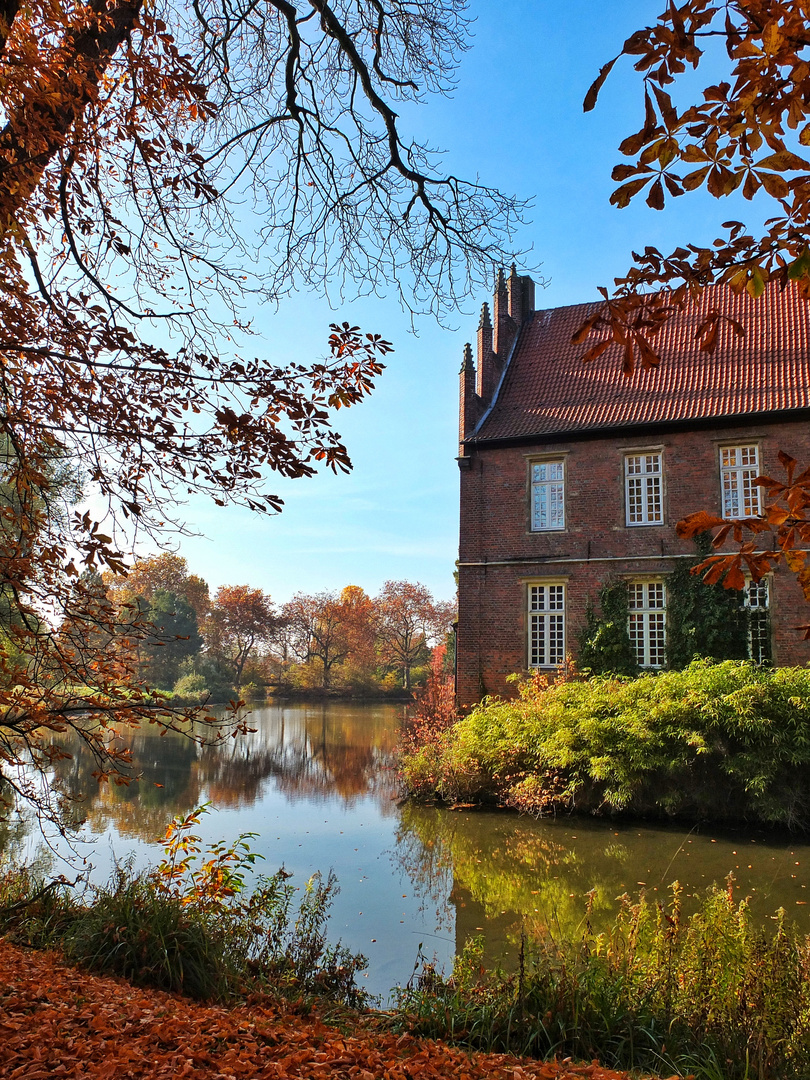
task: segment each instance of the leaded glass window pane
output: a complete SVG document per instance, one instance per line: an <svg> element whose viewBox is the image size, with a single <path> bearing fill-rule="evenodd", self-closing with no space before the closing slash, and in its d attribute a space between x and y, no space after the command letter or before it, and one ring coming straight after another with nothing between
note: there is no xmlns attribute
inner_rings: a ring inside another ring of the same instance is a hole
<svg viewBox="0 0 810 1080"><path fill-rule="evenodd" d="M532 503L532 522L531 527L533 531L541 531L560 530L565 528L564 481L564 461L537 462L532 465L531 497Z"/></svg>
<svg viewBox="0 0 810 1080"><path fill-rule="evenodd" d="M722 512L724 517L729 518L755 516L760 513L760 499L759 488L754 481L759 474L758 446L752 445L720 448L722 502Z"/></svg>
<svg viewBox="0 0 810 1080"><path fill-rule="evenodd" d="M630 582L628 586L629 623L628 630L632 648L639 666L645 668L662 668L666 663L666 595L664 582Z"/></svg>
<svg viewBox="0 0 810 1080"><path fill-rule="evenodd" d="M641 525L661 523L663 519L662 492L662 457L660 453L629 455L625 456L625 476L627 525Z"/></svg>
<svg viewBox="0 0 810 1080"><path fill-rule="evenodd" d="M749 581L745 590L745 604L749 611L749 654L754 661L761 663L771 660L770 623L769 609L770 605L769 587L767 580L763 579L759 582Z"/></svg>
<svg viewBox="0 0 810 1080"><path fill-rule="evenodd" d="M565 584L546 584L542 585L530 585L528 590L529 612L529 667L551 667L561 665L565 659Z"/></svg>

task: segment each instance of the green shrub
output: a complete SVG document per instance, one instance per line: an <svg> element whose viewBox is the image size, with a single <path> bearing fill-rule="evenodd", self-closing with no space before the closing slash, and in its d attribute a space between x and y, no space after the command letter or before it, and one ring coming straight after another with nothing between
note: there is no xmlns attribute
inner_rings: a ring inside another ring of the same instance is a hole
<svg viewBox="0 0 810 1080"><path fill-rule="evenodd" d="M61 942L67 958L91 970L121 976L134 984L181 993L199 1000L225 1000L255 987L335 998L352 1005L363 1003L363 993L355 984L355 975L365 967L365 959L326 942L325 923L337 886L332 874L324 882L317 873L308 883L297 914L292 909L295 891L283 869L270 877L261 878L248 899L215 905L201 896L194 899L166 889L156 873L133 874L127 866L120 867L107 887L96 890L91 903L80 911Z"/></svg>
<svg viewBox="0 0 810 1080"><path fill-rule="evenodd" d="M689 560L679 560L674 570L667 578L667 665L672 668L683 668L696 657L711 657L716 660L743 659L749 657L749 639L750 613L743 603L743 594L735 589L725 589L722 579L712 584L707 584L700 575L692 574L692 569L712 553L711 533L705 532L695 538L695 557Z"/></svg>
<svg viewBox="0 0 810 1080"><path fill-rule="evenodd" d="M746 904L734 905L731 882L726 890L711 889L700 911L686 921L680 914L680 889L675 882L671 907L623 898L611 930L595 935L586 916L581 940L560 943L547 934L528 956L523 949L517 974L482 970L480 942L472 941L456 962L451 978L444 980L427 964L400 994L397 1010L409 1030L433 1037L449 1038L480 1050L597 1060L606 1067L695 1075L701 1080L806 1080L810 1058L810 938L803 938L779 911L768 935L753 922Z"/></svg>
<svg viewBox="0 0 810 1080"><path fill-rule="evenodd" d="M239 695L243 700L254 703L261 702L265 702L267 698L267 691L266 687L255 682L248 682L240 687Z"/></svg>
<svg viewBox="0 0 810 1080"><path fill-rule="evenodd" d="M175 684L173 690L173 695L176 699L193 704L202 704L209 700L210 694L205 677L199 673L190 673L180 677Z"/></svg>
<svg viewBox="0 0 810 1080"><path fill-rule="evenodd" d="M186 905L178 895L166 895L148 875L133 875L127 867L121 867L106 888L97 890L92 901L82 912L64 941L64 950L68 959L91 970L123 977L133 984L182 993L197 999L224 999L238 972L228 940L227 927L221 919L213 919L196 905Z"/></svg>
<svg viewBox="0 0 810 1080"><path fill-rule="evenodd" d="M232 681L232 673L225 666L209 655L202 653L187 659L180 665L180 678L174 689L176 694L180 693L177 688L180 682L189 689L191 697L205 690L207 696L202 700L211 703L226 703L236 696ZM184 680L188 677L193 677L193 681L185 684ZM199 703L192 700L192 704Z"/></svg>
<svg viewBox="0 0 810 1080"><path fill-rule="evenodd" d="M523 683L516 701L487 700L437 738L402 754L401 772L409 793L458 801L492 799L536 813L549 808L677 816L683 818L758 822L806 831L810 826L810 671L799 668L761 669L752 663L695 661L684 670L626 679L604 677L550 684L537 678Z"/></svg>

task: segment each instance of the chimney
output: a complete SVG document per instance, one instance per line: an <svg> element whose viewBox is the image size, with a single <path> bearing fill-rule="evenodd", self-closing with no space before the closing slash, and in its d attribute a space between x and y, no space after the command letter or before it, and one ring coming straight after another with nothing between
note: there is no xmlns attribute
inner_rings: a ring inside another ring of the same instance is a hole
<svg viewBox="0 0 810 1080"><path fill-rule="evenodd" d="M477 362L473 370L471 346L466 345L460 376L460 441L469 436L486 408L491 404L507 359L523 322L534 312L534 284L530 276L518 276L514 263L507 283L502 268L498 272L493 302L494 320L490 315L490 308L486 302L482 305L477 337Z"/></svg>
<svg viewBox="0 0 810 1080"><path fill-rule="evenodd" d="M533 313L534 307L534 283L530 276L518 276L515 264L512 264L510 276L507 283L509 314L518 331L525 319Z"/></svg>
<svg viewBox="0 0 810 1080"><path fill-rule="evenodd" d="M528 275L524 275L521 279L523 288L522 291L522 315L524 320L533 315L535 308L535 284L532 278Z"/></svg>
<svg viewBox="0 0 810 1080"><path fill-rule="evenodd" d="M483 402L488 404L497 384L497 363L493 348L493 327L487 302L482 305L477 338L477 375L476 392Z"/></svg>
<svg viewBox="0 0 810 1080"><path fill-rule="evenodd" d="M460 383L459 392L459 458L466 457L466 449L464 445L464 439L471 434L480 415L480 407L479 400L476 394L476 372L473 362L471 345L467 343L464 347L463 358L459 379Z"/></svg>
<svg viewBox="0 0 810 1080"><path fill-rule="evenodd" d="M523 283L521 278L517 275L516 266L513 262L507 285L508 293L508 308L510 316L518 328L522 323L523 319Z"/></svg>

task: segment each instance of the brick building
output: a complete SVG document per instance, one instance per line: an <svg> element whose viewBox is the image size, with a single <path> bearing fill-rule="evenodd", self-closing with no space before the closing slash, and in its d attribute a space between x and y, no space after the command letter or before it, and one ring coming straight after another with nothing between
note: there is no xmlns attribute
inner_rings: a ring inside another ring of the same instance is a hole
<svg viewBox="0 0 810 1080"><path fill-rule="evenodd" d="M694 544L676 538L675 523L698 509L733 517L759 511L761 492L752 481L757 474L782 475L777 456L779 449L810 465L810 307L793 291L770 287L757 303L720 286L705 290L698 312L674 317L657 336L661 368L623 378L615 346L586 367L570 337L595 307L592 303L535 312L533 282L513 270L508 279L499 274L492 312L484 303L477 338L477 362L467 344L460 376L460 523L457 693L460 704L472 703L487 693L508 693L507 675L533 668L553 670L575 646L588 604L607 580L624 579L629 584L630 636L639 664L650 669L665 665L668 576L681 558L694 558ZM806 663L810 648L795 628L810 615L794 577L780 568L760 585L750 585L744 600L753 610L750 650L758 659L769 654L777 664ZM715 309L745 325L744 339L724 322L713 357L700 352L693 333L699 319Z"/></svg>

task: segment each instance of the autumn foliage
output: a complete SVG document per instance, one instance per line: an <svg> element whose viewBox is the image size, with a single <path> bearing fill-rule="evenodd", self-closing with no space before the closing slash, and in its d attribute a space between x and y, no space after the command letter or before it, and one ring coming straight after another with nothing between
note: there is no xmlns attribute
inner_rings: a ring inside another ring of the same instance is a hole
<svg viewBox="0 0 810 1080"><path fill-rule="evenodd" d="M320 467L349 470L350 454L333 425L335 411L367 398L392 346L382 337L342 321L325 332L325 358L278 360L254 331L252 313L303 285L357 292L393 287L410 311L444 311L499 259L522 208L494 189L444 173L431 149L400 133L394 102L446 91L470 30L458 0L433 0L417 13L403 0L368 6L314 1L220 4L208 1L151 5L138 0L8 0L0 8L0 362L2 373L0 491L0 800L30 802L56 824L61 812L36 776L67 756L72 732L95 754L98 779L126 780L126 728L142 722L189 730L186 714L174 713L142 680L142 649L156 645L156 630L141 606L125 624L97 580L100 573L126 574L128 553L149 537L159 545L176 522L177 499L194 493L261 512L281 509L269 477L307 477ZM72 467L93 508L74 513L63 469ZM199 591L187 601L202 618L207 598ZM239 682L242 646L227 647ZM217 738L234 728L225 722L198 736Z"/></svg>
<svg viewBox="0 0 810 1080"><path fill-rule="evenodd" d="M133 1074L144 1080L163 1080L193 1073L198 1080L217 1080L225 1075L246 1080L258 1077L363 1080L410 1080L417 1075L428 1080L625 1080L629 1075L594 1065L519 1060L504 1054L473 1054L430 1040L377 1029L370 1021L358 1022L349 1035L321 1018L265 1000L232 1008L216 1005L203 1006L165 992L136 989L120 979L78 973L52 953L33 953L5 942L0 944L0 983L3 987L3 1009L0 1018L0 1076L51 1077L56 1061L65 1077L97 1078Z"/></svg>
<svg viewBox="0 0 810 1080"><path fill-rule="evenodd" d="M768 476L756 477L756 483L763 488L768 502L761 514L730 521L703 511L694 512L677 525L678 536L689 538L709 530L713 531L713 547L720 548L730 539L738 546L738 552L711 555L694 568L694 573L701 573L708 584L720 582L728 589L743 589L748 578L758 582L782 560L795 576L803 591L806 600L810 603L810 569L807 565L807 551L804 546L810 543L810 468L797 472L798 462L781 451L778 458L785 471L785 481L780 481ZM810 639L810 625L803 625L804 639ZM762 546L763 537L767 540L767 547Z"/></svg>
<svg viewBox="0 0 810 1080"><path fill-rule="evenodd" d="M452 604L436 600L427 588L419 583L401 580L385 582L377 597L370 597L356 586L348 586L339 593L297 594L281 609L282 639L302 665L313 665L317 671L321 688L326 689L333 685L336 673L342 672L367 689L381 688L380 675L390 690L400 686L408 694L412 687L412 672L418 667L423 679L426 675L432 650L443 641L450 629L455 610Z"/></svg>
<svg viewBox="0 0 810 1080"><path fill-rule="evenodd" d="M723 234L711 245L684 244L668 254L648 245L624 277L617 278L615 291L600 290L606 303L575 334L574 343L599 335L583 358L590 361L613 346L621 353L624 374L631 375L637 362L645 369L659 364L654 336L672 315L693 303L708 284L725 281L732 290L759 298L770 280L810 297L810 165L805 148L810 146L810 75L805 54L808 40L808 12L803 0L753 0L736 6L713 0L686 0L684 4L668 3L655 23L630 35L618 56L604 65L584 100L585 111L593 109L605 80L619 59L629 57L643 84L643 124L618 147L629 162L615 166L612 176L618 185L610 201L619 208L644 195L649 207L662 211L667 200L702 188L718 200L738 190L748 202L761 192L774 201L773 213L758 236L737 219L723 222ZM689 70L710 63L719 67L721 77L682 106L677 93ZM713 353L722 316L715 310L695 331L704 351ZM733 330L741 335L745 329L734 322Z"/></svg>
<svg viewBox="0 0 810 1080"><path fill-rule="evenodd" d="M440 644L433 650L429 672L425 685L416 691L413 705L406 720L400 745L400 753L406 757L420 753L424 748L439 749L444 735L458 717L455 695L455 681L451 672L446 669L447 651L445 644ZM436 780L433 790L439 786Z"/></svg>
<svg viewBox="0 0 810 1080"><path fill-rule="evenodd" d="M805 55L810 37L810 16L803 0L749 0L744 4L691 0L679 5L671 0L656 22L630 35L619 54L603 66L584 99L585 112L594 108L605 81L620 58L630 58L643 83L643 125L620 144L619 151L632 161L614 167L612 205L622 208L645 193L648 207L663 211L666 201L703 188L717 200L738 191L749 203L759 192L773 200L773 211L762 229L749 231L741 220L724 221L722 234L710 245L684 244L666 255L652 245L633 255L634 264L612 291L600 288L604 303L574 332L574 345L594 339L582 356L587 363L612 349L620 355L623 375L630 377L639 363L645 371L661 363L655 337L672 316L694 305L706 287L718 282L758 300L769 286L797 289L805 300L810 300L810 159L810 68ZM804 552L796 548L810 536L806 520L808 470L796 474L797 462L781 453L786 482L763 476L757 481L772 501L761 516L730 522L701 510L678 524L679 536L692 537L707 529L715 530L714 547L732 539L740 548L734 555L712 556L699 567L707 581L742 589L747 575L757 582L780 560L793 572L810 601L810 577ZM738 337L746 333L745 326L713 308L694 332L702 350L711 357L724 321ZM710 62L721 67L721 77L684 105L678 103L679 81L684 81L688 70Z"/></svg>
<svg viewBox="0 0 810 1080"><path fill-rule="evenodd" d="M215 595L205 626L207 645L210 651L221 658L227 665L233 678L233 684L238 690L247 661L256 648L273 640L278 627L278 617L269 597L260 589L243 586L221 586Z"/></svg>

